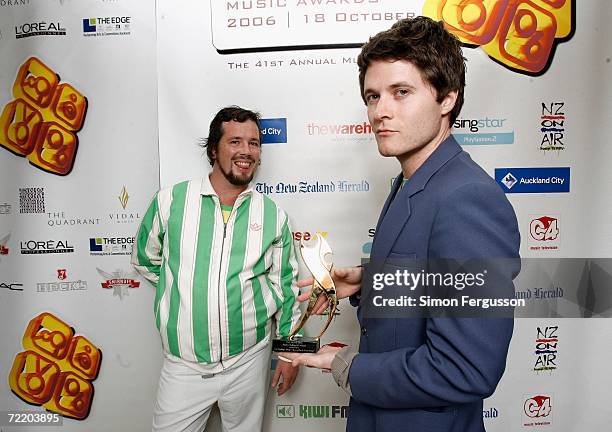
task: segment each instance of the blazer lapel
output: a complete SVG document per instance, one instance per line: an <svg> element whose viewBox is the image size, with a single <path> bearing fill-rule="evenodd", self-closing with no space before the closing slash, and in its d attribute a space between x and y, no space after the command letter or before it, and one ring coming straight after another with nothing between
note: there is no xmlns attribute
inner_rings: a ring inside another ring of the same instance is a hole
<svg viewBox="0 0 612 432"><path fill-rule="evenodd" d="M398 237L411 215L411 208L410 201L411 197L424 189L427 183L435 173L439 170L450 160L463 151L452 135L445 140L438 147L419 168L400 190L399 186L402 181L401 173L396 179L379 218L371 253L371 260L381 261L387 258Z"/></svg>

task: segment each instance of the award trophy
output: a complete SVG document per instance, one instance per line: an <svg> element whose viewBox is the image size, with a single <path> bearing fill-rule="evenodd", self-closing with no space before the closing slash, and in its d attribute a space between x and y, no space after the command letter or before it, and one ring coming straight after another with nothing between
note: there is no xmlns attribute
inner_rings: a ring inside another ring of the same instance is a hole
<svg viewBox="0 0 612 432"><path fill-rule="evenodd" d="M335 286L330 273L332 268L332 252L326 240L319 234L315 234L312 240L307 243L300 241L300 253L305 264L313 277L313 284L307 308L302 315L299 321L288 337L280 339L274 339L272 350L276 352L315 353L320 349L320 339L331 323L337 307L337 300ZM317 337L304 337L297 334L304 326L311 314L320 294L324 294L329 302L327 321Z"/></svg>

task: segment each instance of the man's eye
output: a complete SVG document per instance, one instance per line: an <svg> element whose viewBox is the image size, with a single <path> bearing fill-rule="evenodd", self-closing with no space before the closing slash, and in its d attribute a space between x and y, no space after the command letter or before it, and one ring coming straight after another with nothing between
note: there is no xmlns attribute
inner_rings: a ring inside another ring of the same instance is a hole
<svg viewBox="0 0 612 432"><path fill-rule="evenodd" d="M406 89L398 89L396 93L400 96L405 96L409 94L410 92Z"/></svg>
<svg viewBox="0 0 612 432"><path fill-rule="evenodd" d="M259 147L260 145L260 143L256 141L251 141L250 144L252 146Z"/></svg>
<svg viewBox="0 0 612 432"><path fill-rule="evenodd" d="M374 102L378 100L378 95L371 94L366 96L366 102L369 103Z"/></svg>

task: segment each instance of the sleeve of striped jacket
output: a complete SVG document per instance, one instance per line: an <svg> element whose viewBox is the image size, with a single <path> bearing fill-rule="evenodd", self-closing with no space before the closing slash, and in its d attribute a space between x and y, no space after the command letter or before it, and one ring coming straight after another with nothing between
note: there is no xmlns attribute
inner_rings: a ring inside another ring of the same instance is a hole
<svg viewBox="0 0 612 432"><path fill-rule="evenodd" d="M131 263L140 274L155 285L158 283L162 260L162 251L164 231L158 206L158 194L156 194L143 218L134 242L132 254Z"/></svg>
<svg viewBox="0 0 612 432"><path fill-rule="evenodd" d="M281 262L281 267L278 272L279 278L277 282L280 286L282 294L282 303L275 315L277 328L276 331L277 336L288 336L293 328L298 322L300 315L299 303L296 298L299 293L299 289L297 286L298 264L296 259L292 232L291 232L287 215L283 213L284 219L281 230L279 241L275 243L273 254L280 254L282 259L272 259L273 263ZM277 273L271 270L271 274Z"/></svg>

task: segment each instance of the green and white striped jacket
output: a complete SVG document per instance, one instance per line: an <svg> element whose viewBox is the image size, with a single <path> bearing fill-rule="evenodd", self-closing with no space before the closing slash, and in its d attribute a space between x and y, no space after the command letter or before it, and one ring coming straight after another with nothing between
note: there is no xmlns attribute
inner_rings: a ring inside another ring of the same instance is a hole
<svg viewBox="0 0 612 432"><path fill-rule="evenodd" d="M159 191L154 198L141 223L133 250L132 263L139 272L156 286L154 309L156 321L164 349L173 355L189 361L209 364L224 360L251 347L268 336L270 319L275 316L278 335L287 336L299 317L296 280L298 269L287 215L268 197L250 187L238 196L226 225L224 224L219 199L207 176L202 179L187 181Z"/></svg>

